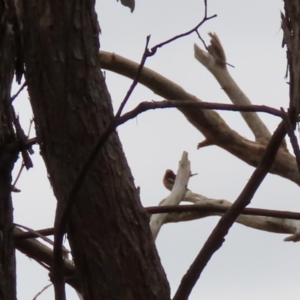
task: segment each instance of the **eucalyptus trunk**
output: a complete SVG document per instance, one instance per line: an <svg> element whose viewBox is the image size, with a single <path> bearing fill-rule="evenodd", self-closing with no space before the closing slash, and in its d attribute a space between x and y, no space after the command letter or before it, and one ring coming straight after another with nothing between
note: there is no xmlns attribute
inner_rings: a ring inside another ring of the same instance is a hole
<svg viewBox="0 0 300 300"><path fill-rule="evenodd" d="M19 0L19 6L23 27L23 46L26 77L30 99L33 110L37 136L41 151L58 204L62 202L69 193L82 165L103 131L113 119L113 111L110 96L107 90L104 78L99 67L99 42L98 38L99 28L93 1L55 1L51 0L41 1ZM76 267L77 275L81 283L84 299L169 299L169 287L163 270L149 229L148 218L142 207L117 133L113 132L95 159L75 198L74 204L68 224L67 233Z"/></svg>

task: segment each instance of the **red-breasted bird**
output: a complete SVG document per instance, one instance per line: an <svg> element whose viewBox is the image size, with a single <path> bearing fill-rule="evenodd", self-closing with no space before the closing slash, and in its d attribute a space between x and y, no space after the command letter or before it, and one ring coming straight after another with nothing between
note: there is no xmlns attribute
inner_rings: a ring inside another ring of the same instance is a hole
<svg viewBox="0 0 300 300"><path fill-rule="evenodd" d="M168 169L167 169L163 178L163 183L166 188L171 191L172 191L172 189L174 185L176 177L176 175L172 170ZM195 174L191 174L190 177L197 175L199 173L193 173Z"/></svg>

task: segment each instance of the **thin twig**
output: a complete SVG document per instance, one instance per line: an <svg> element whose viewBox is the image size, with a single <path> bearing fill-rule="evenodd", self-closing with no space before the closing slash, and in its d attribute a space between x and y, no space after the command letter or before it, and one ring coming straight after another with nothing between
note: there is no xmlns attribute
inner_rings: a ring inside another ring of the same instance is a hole
<svg viewBox="0 0 300 300"><path fill-rule="evenodd" d="M139 78L146 61L148 57L152 56L156 53L157 49L162 47L178 39L191 34L191 33L196 32L199 37L198 29L207 21L218 16L216 14L207 18L207 1L205 0L204 3L205 9L205 13L203 18L201 22L196 25L195 27L188 31L184 33L180 34L154 46L149 50L148 47L150 39L150 35L147 36L146 40L146 44L143 56L138 68L135 78L119 108L116 114L116 118L120 117L123 110L126 104L134 89L138 83ZM205 46L205 42L201 39L203 42Z"/></svg>
<svg viewBox="0 0 300 300"><path fill-rule="evenodd" d="M270 140L260 163L243 190L237 199L230 208L221 218L216 226L185 275L184 276L174 296L173 300L187 300L192 290L206 265L216 251L221 247L230 228L232 226L236 219L250 202L256 191L267 174L273 163L277 152L286 133L284 122L282 121L274 133Z"/></svg>
<svg viewBox="0 0 300 300"><path fill-rule="evenodd" d="M13 119L13 123L14 125L17 138L18 142L23 146L26 142L28 138L25 134L23 130L19 121L19 117L16 114L14 110L14 108L11 104L10 108ZM33 167L33 164L29 155L29 154L31 151L29 146L27 149L22 149L21 152L23 160L23 162L27 170Z"/></svg>
<svg viewBox="0 0 300 300"><path fill-rule="evenodd" d="M10 104L12 104L12 103L18 96L27 85L27 84L26 80L21 87L19 89L16 94L11 97L10 100Z"/></svg>
<svg viewBox="0 0 300 300"><path fill-rule="evenodd" d="M149 110L156 109L172 108L189 107L197 107L202 109L213 110L232 111L255 112L260 112L270 114L279 117L283 118L283 113L279 110L268 106L262 105L241 105L227 104L207 102L202 102L187 100L164 100L160 101L142 102L137 105L134 109L126 113L117 119L116 125L118 126L126 122L131 119L136 117L140 114Z"/></svg>
<svg viewBox="0 0 300 300"><path fill-rule="evenodd" d="M46 242L53 246L54 242L39 232L34 230L34 229L28 227L23 225L17 224L15 223L14 225L18 227L22 228L26 230L33 235L35 235L35 238L38 237L42 239Z"/></svg>
<svg viewBox="0 0 300 300"><path fill-rule="evenodd" d="M47 229L34 230L33 232L31 231L26 232L22 231L18 231L17 233L14 233L14 237L15 241L19 241L20 240L36 238L40 236L40 235L45 236L43 237L49 236L54 234L54 228L45 228ZM15 224L15 225L19 226L16 224Z"/></svg>
<svg viewBox="0 0 300 300"><path fill-rule="evenodd" d="M22 163L18 173L12 185L12 190L15 188L18 181L23 170L25 166L24 162L22 159Z"/></svg>
<svg viewBox="0 0 300 300"><path fill-rule="evenodd" d="M22 157L22 163L16 178L13 184L12 185L12 190L14 189L18 181L23 170L25 166L24 160ZM30 122L27 136L27 140L28 142L28 137L29 137L33 121L31 118ZM30 146L29 146L27 151L31 154L33 154L33 151Z"/></svg>
<svg viewBox="0 0 300 300"><path fill-rule="evenodd" d="M29 125L27 137L31 136L30 135L31 130L33 122L33 118L31 119L30 120L30 124Z"/></svg>
<svg viewBox="0 0 300 300"><path fill-rule="evenodd" d="M52 282L51 284L46 285L41 291L37 293L35 297L32 299L35 300L47 289L51 286L52 286Z"/></svg>
<svg viewBox="0 0 300 300"><path fill-rule="evenodd" d="M53 260L53 250L49 247L43 243L42 243L36 239L20 239L15 241L16 248L30 258L35 260L36 262L40 264L48 270L52 264ZM70 284L77 292L82 292L81 282L76 276L75 268L74 263L72 260L65 258L64 261L64 269L66 277L66 283ZM20 228L16 227L14 229L14 236L24 233Z"/></svg>
<svg viewBox="0 0 300 300"><path fill-rule="evenodd" d="M221 206L217 207L217 206L210 207L210 206L205 207L194 205L175 205L170 206L156 206L144 207L148 214L172 213L193 212L201 211L206 212L218 212L222 213L228 211L229 207ZM290 219L300 220L300 213L287 211L282 211L265 209L251 208L245 208L242 213L244 215L249 215L267 217ZM37 238L40 234L44 236L49 236L54 234L54 227L50 228L43 229L37 230L32 231L34 232L20 232L14 233L14 239L17 241L21 240Z"/></svg>
<svg viewBox="0 0 300 300"><path fill-rule="evenodd" d="M157 49L162 47L167 44L171 43L177 39L181 38L195 32L199 35L198 30L205 22L213 18L217 17L217 15L212 15L214 16L207 17L207 0L204 0L205 12L204 16L201 22L198 24L192 29L184 33L178 35L163 42L156 45L149 50L148 47L150 39L150 35L147 36L146 41L144 52L135 77L131 85L116 114L116 118L120 117L123 110L126 104L134 89L138 83L139 78L146 61L148 57L152 56L156 53ZM205 46L205 42L201 39L203 42Z"/></svg>
<svg viewBox="0 0 300 300"><path fill-rule="evenodd" d="M84 163L73 185L68 197L64 203L64 208L58 221L57 226L57 234L64 235L65 229L73 203L73 201L76 195L91 164L94 160L98 152L112 132L120 125L123 124L129 120L134 118L143 112L151 109L172 107L189 106L198 106L204 109L238 110L249 111L259 111L269 113L281 117L281 111L275 109L270 107L264 106L241 106L229 104L207 103L203 102L187 101L179 101L174 101L145 102L139 104L136 108L129 112L118 118L114 118L110 125L103 132L94 148ZM56 248L55 245L55 238L54 241L54 249ZM61 242L63 237L61 236Z"/></svg>
<svg viewBox="0 0 300 300"><path fill-rule="evenodd" d="M199 36L198 29L207 21L216 17L217 17L217 14L215 14L209 17L207 17L207 1L205 0L204 3L205 7L205 11L203 19L193 28L184 33L177 35L163 42L158 44L151 48L151 53L156 53L157 49L162 47L178 39L189 35L194 32Z"/></svg>
<svg viewBox="0 0 300 300"><path fill-rule="evenodd" d="M30 233L33 235L35 235L35 238L40 238L51 245L52 247L54 244L54 242L50 239L43 235L40 231L36 231L33 229L23 225L17 224L13 224L16 226L25 229ZM64 258L68 258L68 255L70 252L67 248L63 247L62 248Z"/></svg>
<svg viewBox="0 0 300 300"><path fill-rule="evenodd" d="M148 47L150 39L150 35L148 35L146 39L146 43L144 52L140 63L135 77L128 91L127 91L126 95L119 108L116 114L116 118L120 117L122 112L132 93L136 86L137 86L140 75L145 64L146 60L150 53L149 52Z"/></svg>

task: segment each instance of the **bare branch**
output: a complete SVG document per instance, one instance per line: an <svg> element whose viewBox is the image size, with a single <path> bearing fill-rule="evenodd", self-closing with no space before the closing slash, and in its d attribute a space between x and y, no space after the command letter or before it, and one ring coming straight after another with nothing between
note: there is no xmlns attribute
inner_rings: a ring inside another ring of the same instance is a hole
<svg viewBox="0 0 300 300"><path fill-rule="evenodd" d="M205 11L204 16L200 23L190 30L186 32L173 37L163 42L156 45L149 50L148 47L150 39L150 35L148 35L146 39L146 43L143 55L141 61L139 65L138 70L132 84L129 89L116 114L117 118L121 116L122 111L138 82L138 78L139 78L142 70L148 57L152 56L156 53L157 49L158 49L178 39L189 35L194 32L198 32L198 29L207 21L211 19L216 17L218 15L212 15L214 16L207 17L207 1L204 1L204 3ZM134 4L133 7L134 9Z"/></svg>
<svg viewBox="0 0 300 300"><path fill-rule="evenodd" d="M206 102L194 101L188 100L184 101L180 100L168 100L154 101L149 102L142 102L139 104L132 110L126 113L116 120L118 126L136 117L140 114L149 110L169 108L188 108L195 107L203 109L212 110L232 111L255 112L261 112L273 115L279 117L283 118L284 112L281 111L268 106L260 105L238 105L218 103Z"/></svg>
<svg viewBox="0 0 300 300"><path fill-rule="evenodd" d="M228 71L226 65L226 58L224 50L220 41L218 37L215 33L208 33L211 38L210 44L208 47L208 52L205 51L198 47L196 44L194 45L195 57L200 63L210 71L219 83L230 99L234 104L241 105L251 105L251 102L248 98L236 83ZM248 113L240 112L249 127L253 133L257 142L265 144L270 139L271 135L268 129L256 113Z"/></svg>
<svg viewBox="0 0 300 300"><path fill-rule="evenodd" d="M150 54L148 47L150 39L150 36L147 36L146 41L146 43L143 55L136 75L129 89L126 94L125 98L124 99L121 103L119 108L116 114L116 118L120 117L122 112L132 93L138 83L138 79L145 64L147 58Z"/></svg>
<svg viewBox="0 0 300 300"><path fill-rule="evenodd" d="M216 145L226 150L250 165L254 166L258 165L265 149L265 145L259 144L246 139L230 128L222 118L215 111L207 111L200 109L180 108L179 110L183 113L190 123L198 129L205 136L207 144ZM152 70L146 67L144 67L139 78L139 82L147 87L157 94L166 99L173 99L185 101L201 101L201 100L186 92L183 88ZM101 67L133 79L138 69L138 64L116 54L102 51L100 51ZM292 181L300 185L300 177L294 157L289 153L281 148L278 152L276 159L269 172L279 175Z"/></svg>
<svg viewBox="0 0 300 300"><path fill-rule="evenodd" d="M182 157L180 161L176 178L172 191L168 197L161 202L161 206L175 205L179 204L183 198L187 190L187 184L191 174L190 167L190 163L188 159L188 155L187 152L183 152ZM150 227L155 240L157 236L161 227L164 223L167 216L167 214L158 214L152 216L150 222Z"/></svg>
<svg viewBox="0 0 300 300"><path fill-rule="evenodd" d="M207 240L187 272L182 279L180 285L173 298L173 300L187 300L194 286L198 280L204 268L215 252L221 247L230 228L237 218L248 204L249 204L253 196L268 172L275 158L277 152L286 133L284 123L281 122L271 139L267 147L260 164L254 172L247 184L237 199L230 208L221 218L217 225Z"/></svg>
<svg viewBox="0 0 300 300"><path fill-rule="evenodd" d="M177 222L190 221L212 216L221 216L226 212L227 212L232 203L226 200L209 198L197 193L187 191L182 201L190 202L195 205L182 205L158 206L146 207L145 210L150 214L168 214L163 224ZM275 233L290 234L296 235L300 226L300 213L287 211L282 211L265 209L251 208L245 208L242 214L237 218L236 222L252 228ZM15 241L38 238L41 235L46 236L54 234L54 228L48 228L46 229L36 230L28 232L21 231L19 232L14 232L14 237ZM284 219L293 220L293 227L286 227L285 224L286 220L281 220ZM257 216L263 217L265 218L256 218ZM242 217L250 217L245 219Z"/></svg>
<svg viewBox="0 0 300 300"><path fill-rule="evenodd" d="M15 242L16 248L21 252L33 259L44 266L49 270L52 264L53 260L53 253L52 249L38 241L34 239L16 239ZM75 268L74 264L70 259L65 258L63 263L66 277L65 278L66 282L71 286L78 292L82 292L80 284L76 277ZM15 235L21 235L24 231L20 229L15 227L14 232Z"/></svg>
<svg viewBox="0 0 300 300"><path fill-rule="evenodd" d="M199 35L198 30L205 22L218 16L215 14L209 17L207 15L207 1L204 1L205 9L205 11L203 19L193 28L184 33L177 35L163 42L158 44L155 46L151 48L151 52L154 53L156 53L157 49L162 47L178 39L189 35L195 32Z"/></svg>
<svg viewBox="0 0 300 300"><path fill-rule="evenodd" d="M236 222L248 227L269 232L283 234L292 234L283 240L287 241L292 241L296 242L300 241L300 213L285 211L270 210L253 208L245 208L240 216L236 220ZM147 212L151 214L162 213L167 213L167 216L165 220L165 224L169 223L190 221L212 216L221 216L228 211L232 203L223 199L213 199L205 197L205 196L188 191L183 201L190 201L196 205L187 205L146 207Z"/></svg>
<svg viewBox="0 0 300 300"><path fill-rule="evenodd" d="M42 239L46 242L53 246L53 241L48 238L40 233L40 232L34 230L26 226L18 224L13 224L16 226L20 228L26 229L27 231L33 235L35 235L35 237L38 237Z"/></svg>
<svg viewBox="0 0 300 300"><path fill-rule="evenodd" d="M26 79L19 89L16 93L16 94L11 97L10 100L10 104L12 104L12 103L18 96L27 85Z"/></svg>
<svg viewBox="0 0 300 300"><path fill-rule="evenodd" d="M21 240L23 239L27 239L36 238L40 236L40 235L45 236L53 235L54 233L54 228L47 228L45 229L37 230L25 232L26 231L15 231L14 233L14 237L15 241Z"/></svg>
<svg viewBox="0 0 300 300"><path fill-rule="evenodd" d="M37 300L38 297L47 289L51 286L52 286L52 283L47 285L40 291L39 291L33 299L33 300Z"/></svg>

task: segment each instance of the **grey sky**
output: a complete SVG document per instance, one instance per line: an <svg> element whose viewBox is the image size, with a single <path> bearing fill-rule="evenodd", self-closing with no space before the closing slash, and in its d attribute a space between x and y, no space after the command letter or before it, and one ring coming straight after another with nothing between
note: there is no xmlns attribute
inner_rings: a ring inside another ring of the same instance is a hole
<svg viewBox="0 0 300 300"><path fill-rule="evenodd" d="M203 136L188 123L182 114L174 109L147 112L118 129L137 186L141 187L141 200L145 206L156 205L168 194L161 181L166 168L176 169L183 150L189 152L192 170L200 174L190 180L189 189L212 198L223 198L229 201L234 201L253 172L252 168L218 147L208 147L197 151L197 143L203 140ZM200 30L202 37L208 42L207 31L217 32L225 49L228 62L236 67L229 71L253 103L277 107L288 107L288 87L284 79L286 63L285 50L281 48L280 11L283 1L235 0L220 1L208 0L209 15L218 14L217 18L207 22ZM229 233L223 246L213 257L204 271L189 300L204 299L270 299L275 300L299 298L299 279L300 273L299 244L282 242L285 236L262 232L236 224ZM102 49L116 53L139 62L145 45L146 36L151 34L150 47L195 26L203 17L203 1L174 1L136 0L136 9L134 13L114 0L101 0L96 3L102 32L100 39ZM228 99L210 73L193 58L193 46L195 42L202 48L201 41L193 34L164 47L146 61L146 65L177 83L204 101L229 103ZM173 292L218 220L214 217L191 222L164 226L158 237L157 246ZM55 203L37 147L34 169L24 173L18 184L23 193L14 195L15 222L35 228L52 227ZM257 207L299 211L299 189L295 184L274 175L269 174L250 205ZM19 299L31 299L48 281L47 272L24 256L18 254L18 287ZM107 82L115 109L120 103L132 81L106 71ZM231 127L247 138L253 137L238 113L221 113ZM130 110L142 101L161 99L145 88L138 86L125 109ZM23 123L26 127L31 116L26 95L15 101ZM261 115L272 132L278 124L278 118ZM53 299L53 293L51 288L38 298L44 300ZM76 299L76 295L71 292L69 299Z"/></svg>

